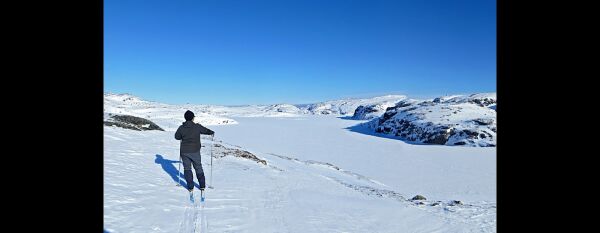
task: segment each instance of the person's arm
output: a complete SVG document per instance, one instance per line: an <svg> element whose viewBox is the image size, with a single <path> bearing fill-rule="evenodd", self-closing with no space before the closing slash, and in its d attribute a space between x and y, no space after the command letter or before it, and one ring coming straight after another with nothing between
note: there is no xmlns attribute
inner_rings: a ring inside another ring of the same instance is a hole
<svg viewBox="0 0 600 233"><path fill-rule="evenodd" d="M213 133L215 132L205 127L200 124L198 124L200 128L200 133L202 134L211 135L215 134Z"/></svg>
<svg viewBox="0 0 600 233"><path fill-rule="evenodd" d="M182 139L182 135L180 131L181 127L179 127L176 132L175 134L175 138L176 140L180 140Z"/></svg>

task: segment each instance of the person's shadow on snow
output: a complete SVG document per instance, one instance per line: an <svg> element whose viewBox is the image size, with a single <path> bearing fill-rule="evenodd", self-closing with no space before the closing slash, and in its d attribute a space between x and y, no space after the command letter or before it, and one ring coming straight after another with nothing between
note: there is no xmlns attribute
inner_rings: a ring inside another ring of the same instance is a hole
<svg viewBox="0 0 600 233"><path fill-rule="evenodd" d="M181 163L178 161L164 159L162 155L158 154L156 154L156 156L155 163L160 164L162 168L175 182L180 184L185 187L187 187L187 184L184 177L183 173L180 173L177 168L175 164ZM199 184L195 182L194 181L194 186L198 188L200 188Z"/></svg>

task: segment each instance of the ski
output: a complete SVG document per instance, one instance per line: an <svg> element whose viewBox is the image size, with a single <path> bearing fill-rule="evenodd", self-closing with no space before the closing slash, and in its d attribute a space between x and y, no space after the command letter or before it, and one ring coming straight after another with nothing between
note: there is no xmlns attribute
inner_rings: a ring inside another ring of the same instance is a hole
<svg viewBox="0 0 600 233"><path fill-rule="evenodd" d="M191 203L194 203L194 196L193 191L190 191L189 194L190 194L189 199Z"/></svg>

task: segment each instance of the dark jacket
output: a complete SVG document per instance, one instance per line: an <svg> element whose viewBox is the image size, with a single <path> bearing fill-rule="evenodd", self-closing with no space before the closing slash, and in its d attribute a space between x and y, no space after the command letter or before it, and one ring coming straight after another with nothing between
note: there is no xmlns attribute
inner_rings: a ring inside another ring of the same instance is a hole
<svg viewBox="0 0 600 233"><path fill-rule="evenodd" d="M180 149L180 153L190 153L199 152L201 147L200 138L200 134L204 134L211 135L215 132L205 127L200 124L195 123L192 121L186 121L178 128L175 134L175 139L181 140Z"/></svg>

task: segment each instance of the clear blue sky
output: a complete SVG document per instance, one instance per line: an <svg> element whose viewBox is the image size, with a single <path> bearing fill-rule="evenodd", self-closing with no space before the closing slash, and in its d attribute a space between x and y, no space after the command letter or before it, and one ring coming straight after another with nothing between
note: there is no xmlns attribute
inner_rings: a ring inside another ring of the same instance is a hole
<svg viewBox="0 0 600 233"><path fill-rule="evenodd" d="M416 0L410 1L338 0L144 0L105 0L104 31L104 80L105 92L128 93L151 100L174 104L185 103L220 104L228 105L243 104L306 103L349 97L364 97L388 94L405 94L415 98L441 95L496 91L496 0L486 0Z"/></svg>

